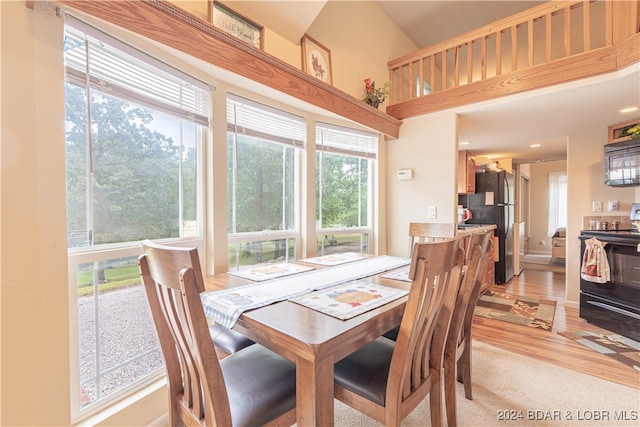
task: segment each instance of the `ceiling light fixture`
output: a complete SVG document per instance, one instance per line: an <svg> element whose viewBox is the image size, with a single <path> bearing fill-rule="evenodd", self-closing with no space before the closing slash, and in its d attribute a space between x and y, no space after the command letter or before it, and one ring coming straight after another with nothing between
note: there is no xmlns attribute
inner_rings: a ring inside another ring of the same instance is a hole
<svg viewBox="0 0 640 427"><path fill-rule="evenodd" d="M625 113L629 113L633 112L638 111L639 107L637 106L632 106L634 107L630 107L624 108L619 110L619 112L625 114Z"/></svg>
<svg viewBox="0 0 640 427"><path fill-rule="evenodd" d="M458 144L461 145L468 145L471 143L468 141L462 141Z"/></svg>
<svg viewBox="0 0 640 427"><path fill-rule="evenodd" d="M541 147L541 144L537 143L536 144L532 144L531 143L530 148L536 148Z"/></svg>

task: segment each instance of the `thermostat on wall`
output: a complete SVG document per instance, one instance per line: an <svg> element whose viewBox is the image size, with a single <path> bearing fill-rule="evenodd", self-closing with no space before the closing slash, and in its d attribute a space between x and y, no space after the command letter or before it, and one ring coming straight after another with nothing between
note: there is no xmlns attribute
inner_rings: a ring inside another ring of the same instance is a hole
<svg viewBox="0 0 640 427"><path fill-rule="evenodd" d="M399 180L411 180L412 178L412 169L402 169L397 172L397 176Z"/></svg>

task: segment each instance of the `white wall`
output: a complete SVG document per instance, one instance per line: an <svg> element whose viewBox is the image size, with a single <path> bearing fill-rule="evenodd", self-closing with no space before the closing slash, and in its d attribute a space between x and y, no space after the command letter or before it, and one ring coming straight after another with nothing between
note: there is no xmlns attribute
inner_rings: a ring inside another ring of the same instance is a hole
<svg viewBox="0 0 640 427"><path fill-rule="evenodd" d="M410 222L425 222L454 223L457 212L457 161L458 157L457 134L457 115L451 111L443 111L419 117L405 119L401 128L399 138L388 143L387 225L388 229L387 240L388 255L407 256L409 245L408 231ZM400 181L396 178L399 169L413 169L413 179ZM428 206L435 206L437 210L437 219L427 219Z"/></svg>
<svg viewBox="0 0 640 427"><path fill-rule="evenodd" d="M38 5L35 13L25 7L24 1L0 2L2 10L0 30L2 34L1 104L2 156L0 197L2 201L0 232L2 251L1 289L2 391L0 402L2 409L1 425L69 425L69 303L67 283L63 111L62 26L51 5Z"/></svg>

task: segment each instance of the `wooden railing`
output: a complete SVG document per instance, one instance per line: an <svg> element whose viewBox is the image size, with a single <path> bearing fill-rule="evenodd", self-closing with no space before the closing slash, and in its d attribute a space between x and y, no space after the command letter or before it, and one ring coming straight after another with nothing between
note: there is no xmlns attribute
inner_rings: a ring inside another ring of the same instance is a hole
<svg viewBox="0 0 640 427"><path fill-rule="evenodd" d="M389 62L390 97L387 113L399 119L477 101L611 71L625 65L620 63L620 54L615 51L616 46L626 43L627 63L638 61L639 6L637 1L599 1L552 1L395 60Z"/></svg>

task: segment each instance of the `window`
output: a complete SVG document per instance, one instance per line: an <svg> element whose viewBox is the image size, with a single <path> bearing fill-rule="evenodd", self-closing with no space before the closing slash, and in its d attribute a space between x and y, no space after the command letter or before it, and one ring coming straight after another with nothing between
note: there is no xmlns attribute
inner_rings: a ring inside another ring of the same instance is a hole
<svg viewBox="0 0 640 427"><path fill-rule="evenodd" d="M566 227L567 221L567 176L565 172L553 172L549 174L549 214L548 235L553 236L558 227Z"/></svg>
<svg viewBox="0 0 640 427"><path fill-rule="evenodd" d="M145 239L159 239L173 243L184 242L201 248L201 148L208 122L209 86L166 65L67 15L64 48L66 79L65 85L67 218L70 284L77 298L72 335L77 357L77 368L72 370L72 417L76 420L97 411L108 403L163 373L163 362L138 271L137 258L141 252L139 242Z"/></svg>
<svg viewBox="0 0 640 427"><path fill-rule="evenodd" d="M316 128L316 214L318 243L317 250L319 255L346 252L368 253L369 249L369 241L371 233L373 181L373 165L377 151L377 135L319 122Z"/></svg>
<svg viewBox="0 0 640 427"><path fill-rule="evenodd" d="M228 186L228 221L230 269L238 269L245 266L275 261L285 261L296 258L296 243L298 239L297 212L299 188L299 152L304 148L305 122L303 118L235 95L229 95L227 101Z"/></svg>

